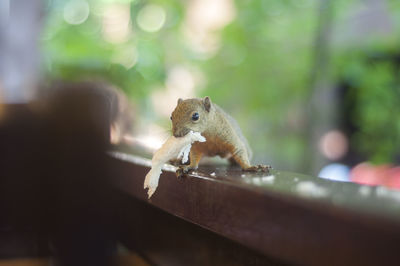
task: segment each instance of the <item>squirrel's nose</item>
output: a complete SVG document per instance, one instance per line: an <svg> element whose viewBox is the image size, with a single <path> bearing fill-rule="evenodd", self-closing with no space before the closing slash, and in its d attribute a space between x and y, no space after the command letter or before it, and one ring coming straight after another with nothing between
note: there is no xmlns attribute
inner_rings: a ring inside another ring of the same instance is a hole
<svg viewBox="0 0 400 266"><path fill-rule="evenodd" d="M174 137L180 137L180 135L177 129L175 128L174 127L172 132Z"/></svg>
<svg viewBox="0 0 400 266"><path fill-rule="evenodd" d="M182 134L181 130L180 132L176 131L173 133L174 137L176 137L176 138L184 136L184 134Z"/></svg>
<svg viewBox="0 0 400 266"><path fill-rule="evenodd" d="M174 137L179 137L179 134L177 129L175 128L177 127L173 127L172 129L172 133Z"/></svg>
<svg viewBox="0 0 400 266"><path fill-rule="evenodd" d="M182 137L186 135L190 130L186 128L182 128L181 130L173 130L173 133L174 137Z"/></svg>

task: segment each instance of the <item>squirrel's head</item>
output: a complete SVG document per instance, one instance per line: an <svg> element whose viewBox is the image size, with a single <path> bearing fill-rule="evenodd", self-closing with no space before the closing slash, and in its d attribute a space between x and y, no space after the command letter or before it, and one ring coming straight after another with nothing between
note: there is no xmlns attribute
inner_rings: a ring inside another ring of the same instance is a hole
<svg viewBox="0 0 400 266"><path fill-rule="evenodd" d="M185 100L179 99L176 107L171 116L172 124L172 132L175 137L181 137L187 134L190 130L201 133L207 129L208 120L210 112L212 107L210 97L206 97L202 99L194 98Z"/></svg>

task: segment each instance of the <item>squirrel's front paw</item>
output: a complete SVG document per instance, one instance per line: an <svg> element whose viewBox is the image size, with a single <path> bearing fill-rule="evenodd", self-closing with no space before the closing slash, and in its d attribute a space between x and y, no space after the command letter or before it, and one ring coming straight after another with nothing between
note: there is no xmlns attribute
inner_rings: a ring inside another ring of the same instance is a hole
<svg viewBox="0 0 400 266"><path fill-rule="evenodd" d="M176 176L179 178L183 177L183 175L187 174L197 169L199 167L195 166L185 165L180 165L176 171Z"/></svg>
<svg viewBox="0 0 400 266"><path fill-rule="evenodd" d="M243 169L244 171L255 172L269 172L270 168L271 169L273 168L269 165L257 165L253 166Z"/></svg>
<svg viewBox="0 0 400 266"><path fill-rule="evenodd" d="M178 178L182 178L185 174L190 173L188 172L192 169L187 166L179 166L177 170L176 171L176 175Z"/></svg>

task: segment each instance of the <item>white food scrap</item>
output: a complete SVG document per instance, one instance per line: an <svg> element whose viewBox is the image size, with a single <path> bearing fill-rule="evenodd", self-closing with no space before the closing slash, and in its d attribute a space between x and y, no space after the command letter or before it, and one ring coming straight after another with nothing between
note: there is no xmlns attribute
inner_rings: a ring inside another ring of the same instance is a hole
<svg viewBox="0 0 400 266"><path fill-rule="evenodd" d="M169 160L182 157L182 163L187 162L192 143L197 141L201 142L205 142L207 140L198 132L189 131L189 133L182 137L177 138L173 136L169 137L159 150L157 150L153 156L152 161L152 165L151 169L148 173L145 178L144 185L144 189L148 188L148 199L152 196L158 186L159 179L163 165L169 161Z"/></svg>
<svg viewBox="0 0 400 266"><path fill-rule="evenodd" d="M310 181L301 181L303 182L299 182L296 187L298 193L306 197L316 197L316 198L320 197L324 197L329 195L329 191L325 188L314 183Z"/></svg>
<svg viewBox="0 0 400 266"><path fill-rule="evenodd" d="M268 175L270 176L265 176L261 178L262 182L268 184L273 184L275 180L275 176L273 175Z"/></svg>
<svg viewBox="0 0 400 266"><path fill-rule="evenodd" d="M370 195L372 191L372 188L368 186L360 186L358 190L358 191L361 195L366 197Z"/></svg>

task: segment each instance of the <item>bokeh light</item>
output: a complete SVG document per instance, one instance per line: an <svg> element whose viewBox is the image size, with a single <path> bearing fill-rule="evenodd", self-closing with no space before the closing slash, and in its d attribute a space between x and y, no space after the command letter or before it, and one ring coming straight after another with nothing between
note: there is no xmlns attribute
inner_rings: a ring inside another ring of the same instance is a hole
<svg viewBox="0 0 400 266"><path fill-rule="evenodd" d="M166 84L167 88L171 89L175 89L177 90L184 95L191 94L192 94L195 86L195 82L193 74L186 68L182 66L174 66L169 72L167 77Z"/></svg>
<svg viewBox="0 0 400 266"><path fill-rule="evenodd" d="M160 115L168 118L175 107L177 103L177 99L181 98L185 99L195 97L195 92L196 80L194 75L190 69L182 65L178 65L171 68L168 72L165 84L165 89L161 89L156 91L152 94L152 101L155 111Z"/></svg>
<svg viewBox="0 0 400 266"><path fill-rule="evenodd" d="M133 67L137 63L138 57L138 53L137 48L131 45L126 47L116 50L111 59L111 62L119 64L123 66L127 69L129 69Z"/></svg>
<svg viewBox="0 0 400 266"><path fill-rule="evenodd" d="M347 166L343 164L333 163L335 164L329 164L322 168L318 175L318 176L322 178L331 180L348 182L349 181L350 172L350 168Z"/></svg>
<svg viewBox="0 0 400 266"><path fill-rule="evenodd" d="M336 160L341 158L347 153L348 149L348 141L346 136L340 131L336 130L332 130L323 135L320 141L319 146L321 153L327 158L331 160Z"/></svg>
<svg viewBox="0 0 400 266"><path fill-rule="evenodd" d="M158 5L151 4L142 8L139 13L137 17L137 22L140 28L145 31L153 33L158 31L162 28L165 23L166 19L166 11L162 7Z"/></svg>
<svg viewBox="0 0 400 266"><path fill-rule="evenodd" d="M156 124L152 123L147 123L145 126L144 124L140 134L135 135L125 134L123 137L124 141L132 145L138 145L143 146L149 150L154 151L160 148L165 141L169 136L169 133L163 128Z"/></svg>
<svg viewBox="0 0 400 266"><path fill-rule="evenodd" d="M107 41L111 43L116 43L114 44L122 43L128 40L132 32L131 26L130 7L129 3L114 3L110 4L104 5L102 22L103 26L103 38Z"/></svg>
<svg viewBox="0 0 400 266"><path fill-rule="evenodd" d="M365 162L360 164L359 164L351 169L350 176L351 181L362 184L369 185L376 185L380 184L379 176L376 175L375 169L373 165L369 163Z"/></svg>
<svg viewBox="0 0 400 266"><path fill-rule="evenodd" d="M186 40L191 48L196 52L202 54L206 58L211 57L220 47L220 39L217 33L234 19L236 15L236 10L232 0L194 0L189 2L187 9L187 14L183 26L183 30Z"/></svg>
<svg viewBox="0 0 400 266"><path fill-rule="evenodd" d="M357 183L369 185L380 185L396 189L400 189L400 167L393 167L387 164L378 165L374 165L368 162L364 162L357 165L351 169L350 176L350 180Z"/></svg>
<svg viewBox="0 0 400 266"><path fill-rule="evenodd" d="M63 11L64 19L68 24L78 25L86 21L89 16L90 10L90 8L88 2L84 0L72 0L68 2L67 2L64 8L64 13Z"/></svg>

